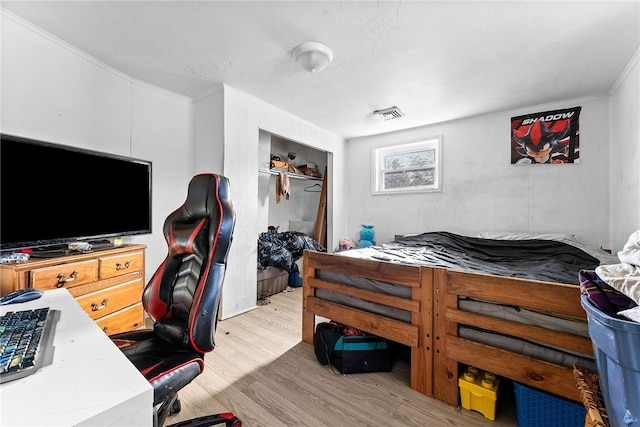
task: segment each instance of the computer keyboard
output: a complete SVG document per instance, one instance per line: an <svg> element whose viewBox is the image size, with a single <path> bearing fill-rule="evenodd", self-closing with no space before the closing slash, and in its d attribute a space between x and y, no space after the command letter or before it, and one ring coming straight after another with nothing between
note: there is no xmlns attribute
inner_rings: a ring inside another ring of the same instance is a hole
<svg viewBox="0 0 640 427"><path fill-rule="evenodd" d="M48 307L36 309L8 312L0 318L0 383L11 381L33 374L42 367L52 363L54 350L53 341L56 326L60 316L60 310L52 310Z"/></svg>

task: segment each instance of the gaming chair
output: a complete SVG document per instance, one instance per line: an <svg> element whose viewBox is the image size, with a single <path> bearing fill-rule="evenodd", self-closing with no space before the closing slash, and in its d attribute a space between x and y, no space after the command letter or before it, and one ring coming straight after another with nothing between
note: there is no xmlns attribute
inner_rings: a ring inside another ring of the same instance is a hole
<svg viewBox="0 0 640 427"><path fill-rule="evenodd" d="M214 174L200 174L193 177L189 184L186 201L166 218L163 229L164 236L169 248L167 256L145 287L142 297L143 307L154 323L153 329L143 329L112 335L111 339L132 362L152 385L154 393L154 425L162 427L168 415L179 412L181 408L177 393L199 375L204 369L204 355L215 348L214 339L226 263L235 224L235 213L229 197L229 183L226 177ZM181 426L204 426L224 424L228 427L241 427L241 421L230 412L207 416L177 424Z"/></svg>

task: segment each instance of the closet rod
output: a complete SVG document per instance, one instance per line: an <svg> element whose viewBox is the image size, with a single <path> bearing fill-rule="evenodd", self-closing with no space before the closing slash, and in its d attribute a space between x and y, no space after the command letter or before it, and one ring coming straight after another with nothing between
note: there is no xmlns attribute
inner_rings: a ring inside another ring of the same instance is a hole
<svg viewBox="0 0 640 427"><path fill-rule="evenodd" d="M291 178L297 179L308 180L322 181L322 178L292 173L291 173L284 171L278 171L262 169L259 169L258 172L261 173L273 175L279 175L280 173L284 173Z"/></svg>

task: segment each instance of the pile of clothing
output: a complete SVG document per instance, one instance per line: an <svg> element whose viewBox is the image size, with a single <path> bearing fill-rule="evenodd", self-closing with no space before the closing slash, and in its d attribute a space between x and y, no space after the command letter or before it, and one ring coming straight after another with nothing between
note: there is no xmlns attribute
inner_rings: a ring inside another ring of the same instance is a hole
<svg viewBox="0 0 640 427"><path fill-rule="evenodd" d="M600 265L593 271L584 270L579 272L581 291L593 305L609 316L625 320L640 322L640 229L630 236L622 251L617 252L620 264Z"/></svg>
<svg viewBox="0 0 640 427"><path fill-rule="evenodd" d="M269 231L260 234L258 238L258 254L257 269L263 269L270 266L283 269L290 273L299 271L295 261L301 258L305 249L323 252L327 251L320 243L303 233L293 231L277 232L274 227L270 227Z"/></svg>

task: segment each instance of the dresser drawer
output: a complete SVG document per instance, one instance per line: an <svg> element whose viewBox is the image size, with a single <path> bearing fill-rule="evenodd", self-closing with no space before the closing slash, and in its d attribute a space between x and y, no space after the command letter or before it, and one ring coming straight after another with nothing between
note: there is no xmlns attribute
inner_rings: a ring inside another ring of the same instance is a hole
<svg viewBox="0 0 640 427"><path fill-rule="evenodd" d="M68 288L96 281L98 278L98 260L92 259L90 260L61 264L49 267L45 267L32 269L29 273L30 279L30 286L44 290L64 287Z"/></svg>
<svg viewBox="0 0 640 427"><path fill-rule="evenodd" d="M110 335L122 332L126 332L143 327L144 325L144 314L142 304L140 301L139 303L96 320L96 324L108 335Z"/></svg>
<svg viewBox="0 0 640 427"><path fill-rule="evenodd" d="M94 320L110 314L129 306L140 303L143 289L143 281L139 279L80 296L75 299L90 316Z"/></svg>
<svg viewBox="0 0 640 427"><path fill-rule="evenodd" d="M135 271L142 271L144 266L144 257L143 252L133 252L125 254L101 257L99 259L99 278L104 279L121 275Z"/></svg>

